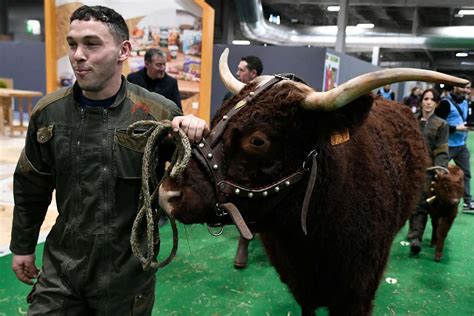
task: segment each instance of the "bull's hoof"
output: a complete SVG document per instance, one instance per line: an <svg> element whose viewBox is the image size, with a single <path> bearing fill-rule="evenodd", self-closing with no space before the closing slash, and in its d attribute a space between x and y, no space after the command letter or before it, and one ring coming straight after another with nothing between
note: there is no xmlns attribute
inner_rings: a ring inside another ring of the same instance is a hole
<svg viewBox="0 0 474 316"><path fill-rule="evenodd" d="M416 256L420 253L421 249L421 243L419 239L415 238L410 243L410 254L414 256Z"/></svg>
<svg viewBox="0 0 474 316"><path fill-rule="evenodd" d="M441 261L442 254L440 253L435 253L434 261L439 262Z"/></svg>

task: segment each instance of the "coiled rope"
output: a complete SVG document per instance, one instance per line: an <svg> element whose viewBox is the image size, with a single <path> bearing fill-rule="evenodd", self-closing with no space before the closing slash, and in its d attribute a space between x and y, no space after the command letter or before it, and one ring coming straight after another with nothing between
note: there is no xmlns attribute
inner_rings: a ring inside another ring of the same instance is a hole
<svg viewBox="0 0 474 316"><path fill-rule="evenodd" d="M127 130L127 134L133 138L139 139L148 138L144 151L142 167L142 178L140 200L140 207L132 227L131 236L131 246L133 254L137 257L145 271L150 268L157 269L165 266L170 263L176 254L178 245L178 234L175 220L170 218L173 234L173 246L169 255L164 261L160 262L154 260L155 255L154 251L155 247L160 241L159 228L155 223L155 219L159 219L162 211L158 208L157 212L153 211L152 205L156 205L158 194L159 185L162 179L157 180L155 168L159 161L154 161L160 140L171 135L176 145L176 149L171 160L171 170L168 175L172 178L179 176L185 169L189 161L191 154L191 147L188 138L181 129L177 132L172 132L171 122L166 120L164 121L138 121L130 125ZM146 249L140 246L142 240L140 237L141 228L144 217L146 221ZM140 127L149 127L144 133L138 134L134 133L134 130ZM150 188L154 188L152 194Z"/></svg>

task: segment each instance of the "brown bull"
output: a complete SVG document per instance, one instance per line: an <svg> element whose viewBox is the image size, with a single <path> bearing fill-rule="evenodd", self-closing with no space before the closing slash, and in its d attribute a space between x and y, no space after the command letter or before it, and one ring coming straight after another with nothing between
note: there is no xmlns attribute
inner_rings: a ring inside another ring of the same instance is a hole
<svg viewBox="0 0 474 316"><path fill-rule="evenodd" d="M252 238L246 224L260 232L263 243L271 262L300 305L304 315L312 315L317 307L328 306L331 315L367 315L371 313L374 296L386 265L392 240L409 216L418 199L428 161L423 138L418 132L417 122L408 108L366 94L375 88L389 83L408 80L442 81L457 85L466 84L466 81L438 73L416 70L387 70L358 77L328 92L319 93L290 76L262 76L245 86L232 76L227 67L227 49L221 57L220 70L225 86L236 95L226 103L213 120L213 128L209 137L195 148L194 155L184 173L175 179L165 178L160 188L160 206L172 217L186 223L206 223L212 225L229 222L231 217L244 238Z"/></svg>
<svg viewBox="0 0 474 316"><path fill-rule="evenodd" d="M443 250L446 237L457 215L458 206L463 195L464 185L464 173L460 168L454 165L449 165L448 169L440 167L435 167L429 168L437 171L429 193L430 196L427 200L429 204L429 210L432 226L431 246L435 246L435 255L434 260L438 262L441 260Z"/></svg>

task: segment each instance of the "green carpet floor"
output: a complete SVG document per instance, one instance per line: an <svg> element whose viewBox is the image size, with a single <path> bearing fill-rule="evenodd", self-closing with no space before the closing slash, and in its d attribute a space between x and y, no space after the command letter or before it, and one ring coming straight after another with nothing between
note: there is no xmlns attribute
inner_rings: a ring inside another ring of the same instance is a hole
<svg viewBox="0 0 474 316"><path fill-rule="evenodd" d="M233 269L232 263L236 245L237 233L235 229L229 227L221 237L211 237L204 226L180 226L180 243L177 257L171 264L157 273L157 288L154 315L299 315L299 308L274 270L269 264L259 240L252 242L250 248L250 264L247 269L239 271ZM406 226L400 233L394 242L390 262L384 277L396 279L396 283L391 284L383 280L377 293L373 315L474 315L474 271L473 267L474 251L472 247L474 243L474 215L459 214L447 241L443 260L439 263L433 262L434 250L428 246L431 229L428 225L420 258L409 258L408 247L402 244L407 232ZM30 288L16 280L10 268L11 255L0 258L0 315L24 315L28 306L24 300ZM163 259L168 253L171 236L169 223L161 231L164 244L160 254ZM318 315L327 315L326 311L318 311ZM40 245L38 253L43 251Z"/></svg>
<svg viewBox="0 0 474 316"><path fill-rule="evenodd" d="M269 263L259 240L252 242L250 246L250 263L247 269L239 271L233 269L233 260L237 243L237 231L232 227L228 227L220 237L213 237L208 234L206 227L200 225L186 226L179 224L180 242L177 256L171 264L157 272L156 301L153 315L300 315L300 309ZM375 300L374 315L424 315L474 316L474 215L459 213L446 242L444 256L440 263L433 262L434 249L428 246L431 233L431 225L427 225L422 251L419 258L412 258L408 256L409 248L404 242L407 231L407 226L400 232L393 243L390 261ZM0 257L0 315L25 315L27 308L25 298L30 288L16 280L10 266L11 256ZM160 231L163 245L160 255L162 261L169 252L171 241L170 225L168 224ZM327 315L327 311L322 309L317 311L317 315ZM37 250L39 258L43 248L41 244ZM472 153L474 137L471 136L470 148ZM385 278L395 279L397 282L387 282Z"/></svg>

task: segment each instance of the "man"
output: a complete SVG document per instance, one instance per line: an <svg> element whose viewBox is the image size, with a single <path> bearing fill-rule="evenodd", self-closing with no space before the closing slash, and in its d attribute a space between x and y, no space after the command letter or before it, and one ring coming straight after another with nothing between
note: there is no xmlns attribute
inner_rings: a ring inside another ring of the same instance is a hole
<svg viewBox="0 0 474 316"><path fill-rule="evenodd" d="M391 85L384 85L383 88L379 89L377 93L377 95L381 95L385 99L394 101L395 99L395 94L391 89Z"/></svg>
<svg viewBox="0 0 474 316"><path fill-rule="evenodd" d="M32 114L25 142L14 176L14 189L15 205L10 248L13 254L12 267L18 279L30 285L33 278L38 278L27 300L31 303L28 315L150 315L154 301L155 276L152 270L144 271L139 262L132 254L130 243L131 228L138 209L143 145L131 139L126 130L129 124L142 119L172 119L173 130L181 127L192 141L200 140L208 131L205 121L192 116L176 116L181 113L174 103L157 94L151 93L136 85L131 84L121 75L123 63L127 60L131 49L128 29L123 17L110 8L99 6L82 6L71 14L69 32L67 36L69 58L77 80L74 86L62 89L46 96L39 101ZM35 250L40 228L52 198L52 191L56 189L56 198L59 215L45 243L41 274L35 264Z"/></svg>
<svg viewBox="0 0 474 316"><path fill-rule="evenodd" d="M263 70L263 65L261 61L258 57L254 56L245 56L247 57L242 57L238 65L237 71L236 73L237 77L242 83L246 84L250 82L257 77L260 76ZM234 95L229 92L223 97L223 102L232 97Z"/></svg>
<svg viewBox="0 0 474 316"><path fill-rule="evenodd" d="M237 77L242 83L246 84L250 82L261 74L263 70L263 65L261 61L258 57L254 56L245 56L247 57L242 57L238 65L237 71L236 73ZM238 246L236 254L234 261L234 267L237 269L242 269L247 266L248 258L248 247L250 241L243 238L239 236ZM232 97L233 95L230 91L223 97L223 102Z"/></svg>
<svg viewBox="0 0 474 316"><path fill-rule="evenodd" d="M131 73L127 76L127 80L130 82L145 88L150 91L158 93L171 100L181 109L182 109L180 96L176 79L170 76L165 72L167 57L165 53L159 49L152 48L147 50L144 57L145 67L137 72Z"/></svg>
<svg viewBox="0 0 474 316"><path fill-rule="evenodd" d="M449 136L448 140L449 152L449 160L453 159L456 164L464 171L464 195L463 212L468 213L474 213L474 204L470 192L470 181L471 177L470 168L470 153L467 147L466 141L468 136L468 132L473 128L465 125L468 116L469 106L466 96L472 87L470 83L465 87L454 87L452 92L450 93L440 101L439 105L435 111L436 115L446 120L449 126ZM470 80L468 77L459 76L465 79Z"/></svg>

